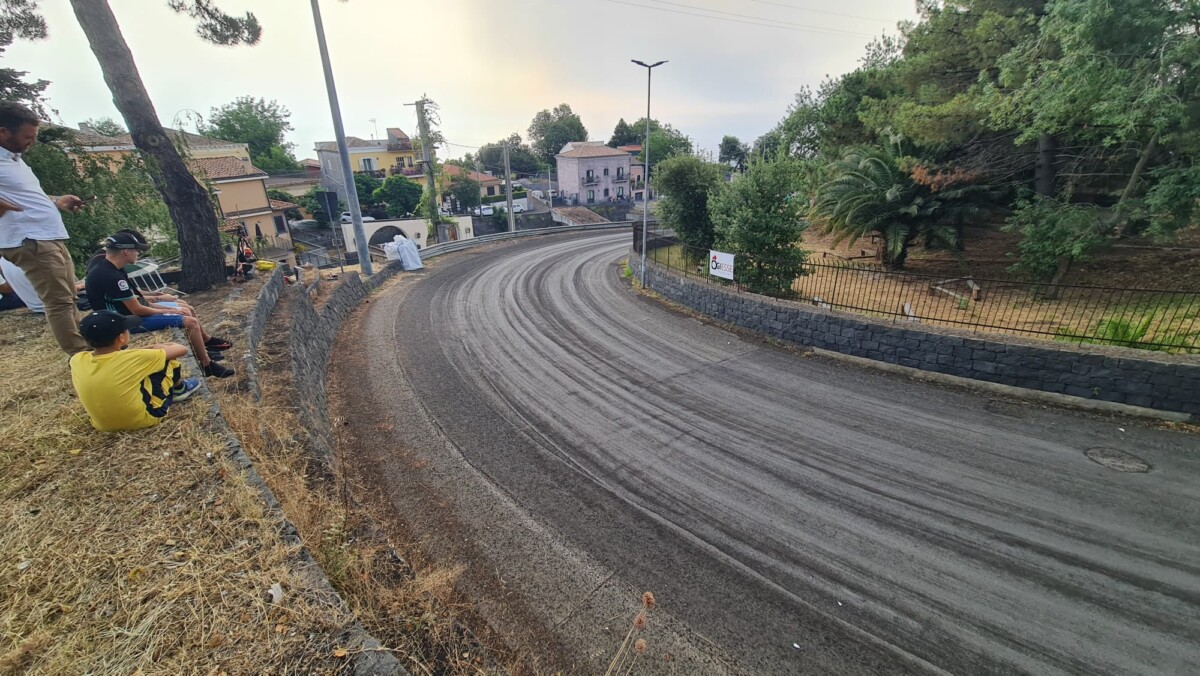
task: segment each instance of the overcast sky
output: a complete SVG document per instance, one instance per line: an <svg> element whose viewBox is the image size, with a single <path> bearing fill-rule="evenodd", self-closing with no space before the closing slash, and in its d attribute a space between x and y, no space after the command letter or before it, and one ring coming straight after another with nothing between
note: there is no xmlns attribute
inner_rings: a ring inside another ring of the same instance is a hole
<svg viewBox="0 0 1200 676"><path fill-rule="evenodd" d="M441 106L442 129L453 157L517 131L524 137L533 114L566 101L581 117L592 139L607 141L619 117L631 122L644 115L646 72L628 60L671 61L655 70L652 115L691 136L699 147L714 150L725 133L750 142L780 120L798 88L853 69L872 36L894 32L897 21L915 17L912 0L445 0L322 0L322 10L347 134L367 138L394 125L415 136L415 111L403 104L427 95ZM216 47L197 38L191 20L168 10L165 0L110 0L163 124L193 127L186 119L244 95L276 99L291 111L297 158L312 157L314 142L334 139L309 4L308 0L217 0L229 12L254 11L265 29L261 42L254 47ZM121 120L67 0L40 0L51 30L47 41L13 44L2 63L50 81L48 102L68 125L103 115Z"/></svg>

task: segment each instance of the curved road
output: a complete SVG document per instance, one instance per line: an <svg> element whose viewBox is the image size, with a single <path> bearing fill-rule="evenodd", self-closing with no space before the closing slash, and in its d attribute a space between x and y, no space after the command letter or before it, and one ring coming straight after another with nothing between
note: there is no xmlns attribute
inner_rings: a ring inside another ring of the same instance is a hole
<svg viewBox="0 0 1200 676"><path fill-rule="evenodd" d="M548 237L451 256L436 263L423 278L372 303L357 340L365 349L389 343L395 355L363 371L378 405L387 409L396 382L415 399L454 453L540 529L632 588L652 588L685 641L715 644L703 670L763 673L876 672L1197 673L1200 669L1200 460L1198 437L1150 424L1001 401L968 391L916 382L789 352L680 314L633 292L618 274L630 237L625 234ZM1151 464L1148 473L1119 473L1088 460L1084 451L1098 446L1132 453ZM474 556L495 558L521 588L522 569L482 543ZM487 519L489 498L474 490L476 518ZM579 657L583 672L607 663L607 656ZM486 526L467 524L484 542ZM489 525L504 531L504 516Z"/></svg>

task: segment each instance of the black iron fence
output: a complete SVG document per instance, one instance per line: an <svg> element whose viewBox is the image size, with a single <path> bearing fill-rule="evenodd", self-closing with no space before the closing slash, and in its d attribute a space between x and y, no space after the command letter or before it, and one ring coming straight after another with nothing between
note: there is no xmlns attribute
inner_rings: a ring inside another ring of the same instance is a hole
<svg viewBox="0 0 1200 676"><path fill-rule="evenodd" d="M748 291L889 320L959 328L976 332L1021 335L1065 342L1104 344L1144 349L1200 354L1200 292L1194 291L1066 285L973 277L967 274L934 274L892 271L870 262L829 262L810 258L789 268L785 261L736 257L734 282L709 275L708 252L683 245L669 232L650 230L647 234L647 259L678 274L729 287L739 292ZM762 283L746 282L753 267L781 267L794 281L761 289ZM634 250L641 253L640 224L634 224Z"/></svg>

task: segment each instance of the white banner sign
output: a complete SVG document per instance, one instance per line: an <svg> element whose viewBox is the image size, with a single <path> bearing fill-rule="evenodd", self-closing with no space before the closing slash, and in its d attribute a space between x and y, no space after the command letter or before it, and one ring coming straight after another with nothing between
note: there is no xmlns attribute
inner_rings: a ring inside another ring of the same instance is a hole
<svg viewBox="0 0 1200 676"><path fill-rule="evenodd" d="M734 263L735 255L716 251L710 249L709 260L709 271L710 275L719 277L730 280L734 280Z"/></svg>

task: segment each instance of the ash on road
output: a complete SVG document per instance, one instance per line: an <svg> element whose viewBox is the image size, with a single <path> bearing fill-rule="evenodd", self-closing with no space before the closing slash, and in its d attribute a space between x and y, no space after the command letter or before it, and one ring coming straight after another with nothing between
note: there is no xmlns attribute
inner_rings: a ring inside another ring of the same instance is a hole
<svg viewBox="0 0 1200 676"><path fill-rule="evenodd" d="M786 673L956 672L1197 673L1200 665L1200 446L1197 437L1147 424L1009 402L797 355L673 312L631 291L618 275L629 235L545 237L456 255L376 299L341 338L338 350L371 356L332 367L362 426L389 417L393 432L361 435L349 462L370 475L435 557L465 562L464 585L496 629L517 641L540 635L559 654L544 661L588 673L603 669L625 632L641 589L654 590L661 606L646 665L651 671ZM1120 473L1088 459L1094 447L1130 453L1150 466L1145 473Z"/></svg>

